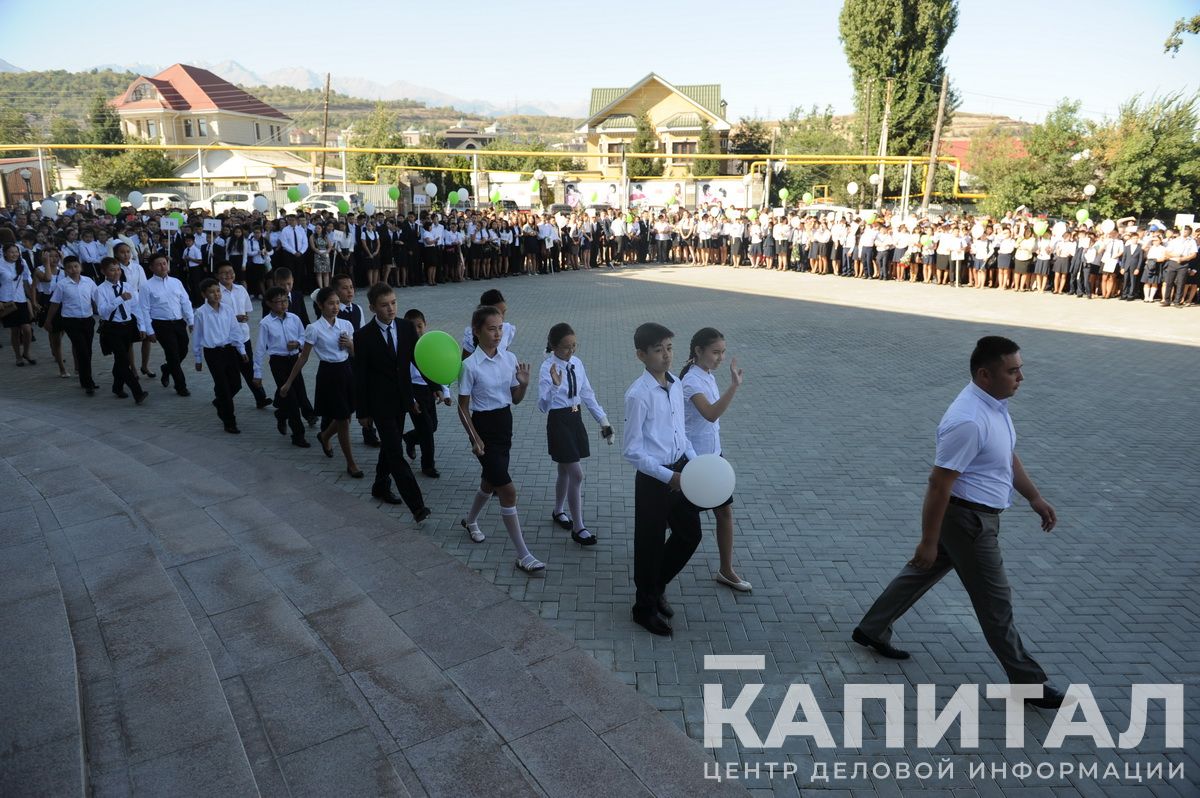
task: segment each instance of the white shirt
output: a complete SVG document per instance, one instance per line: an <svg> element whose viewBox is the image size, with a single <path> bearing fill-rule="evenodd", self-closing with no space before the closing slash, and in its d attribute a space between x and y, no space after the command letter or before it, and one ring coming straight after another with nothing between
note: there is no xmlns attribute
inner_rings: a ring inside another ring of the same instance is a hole
<svg viewBox="0 0 1200 798"><path fill-rule="evenodd" d="M251 336L248 319L252 312L253 307L247 290L241 285L234 283L231 290L221 285L222 298L221 302L222 306L227 304L232 307L235 316L247 316L247 322L238 322L241 331L243 343L249 341Z"/></svg>
<svg viewBox="0 0 1200 798"><path fill-rule="evenodd" d="M287 312L282 318L272 313L260 321L258 340L254 355L253 377L261 379L263 361L272 356L293 356L299 354L299 349L289 349L287 345L290 342L302 343L305 337L304 327L298 316Z"/></svg>
<svg viewBox="0 0 1200 798"><path fill-rule="evenodd" d="M51 302L61 304L60 313L64 318L90 318L94 315L93 302L96 285L91 278L81 275L79 281L75 282L68 278L63 280L57 284L51 296ZM24 301L25 297L21 296L17 301ZM27 268L24 274L28 274Z"/></svg>
<svg viewBox="0 0 1200 798"><path fill-rule="evenodd" d="M60 264L48 282L36 281L36 288L39 293L48 297L53 291L58 282L68 279L60 262ZM47 273L47 268L43 265L39 265L35 273L43 275Z"/></svg>
<svg viewBox="0 0 1200 798"><path fill-rule="evenodd" d="M498 347L500 351L507 351L515 337L515 326L505 321L502 325L502 335L500 343ZM473 353L476 349L473 331L469 325L465 330L462 340L462 350L468 353Z"/></svg>
<svg viewBox="0 0 1200 798"><path fill-rule="evenodd" d="M470 396L470 408L471 412L498 410L512 405L511 389L519 385L516 376L516 370L518 363L516 356L500 347L492 358L487 356L482 349L477 348L464 362L459 381L459 396Z"/></svg>
<svg viewBox="0 0 1200 798"><path fill-rule="evenodd" d="M136 290L140 290L147 280L146 274L138 261L134 258L127 266L121 265L123 280Z"/></svg>
<svg viewBox="0 0 1200 798"><path fill-rule="evenodd" d="M279 235L280 246L287 252L291 254L302 254L308 251L308 232L297 224L285 226Z"/></svg>
<svg viewBox="0 0 1200 798"><path fill-rule="evenodd" d="M119 323L134 320L138 323L139 331L148 334L154 333L149 321L145 316L140 305L137 288L122 281L115 284L105 279L94 291L94 301L100 320ZM131 296L128 300L121 298L125 292Z"/></svg>
<svg viewBox="0 0 1200 798"><path fill-rule="evenodd" d="M1017 436L1008 411L1008 400L996 400L972 382L965 387L947 409L938 426L935 465L961 473L951 489L952 496L998 509L1010 507L1013 482L1013 455Z"/></svg>
<svg viewBox="0 0 1200 798"><path fill-rule="evenodd" d="M304 342L311 345L321 361L326 362L343 362L349 358L349 352L339 346L339 338L343 333L352 338L354 334L354 328L350 321L336 317L332 325L322 317L305 328Z"/></svg>
<svg viewBox="0 0 1200 798"><path fill-rule="evenodd" d="M176 278L168 276L164 278L155 275L148 279L139 294L139 299L143 307L145 315L149 320L185 320L190 327L195 323L192 305L181 282Z"/></svg>
<svg viewBox="0 0 1200 798"><path fill-rule="evenodd" d="M697 365L692 365L681 379L683 395L685 402L685 427L688 440L698 454L721 454L720 431L720 420L709 422L702 416L692 400L693 396L700 395L707 399L711 405L720 400L720 392L714 375Z"/></svg>
<svg viewBox="0 0 1200 798"><path fill-rule="evenodd" d="M566 362L551 354L546 357L539 370L538 409L544 413L557 409L577 407L582 403L601 427L609 426L605 412L596 397L580 358L573 356ZM559 385L555 386L550 371L552 365L557 367L561 376ZM570 376L572 372L575 379L575 394L571 396Z"/></svg>
<svg viewBox="0 0 1200 798"><path fill-rule="evenodd" d="M241 331L236 319L236 315L232 306L223 301L216 310L207 302L196 309L194 316L195 326L192 337L193 351L196 363L203 363L203 350L228 346L234 346L240 354L245 355L245 348L241 336Z"/></svg>
<svg viewBox="0 0 1200 798"><path fill-rule="evenodd" d="M414 363L410 363L410 377L412 385L422 385L427 386L429 384Z"/></svg>
<svg viewBox="0 0 1200 798"><path fill-rule="evenodd" d="M697 455L686 434L684 401L682 387L678 379L668 373L668 388L664 389L649 372L645 371L630 387L625 394L625 426L623 432L623 456L641 472L669 484L673 473L668 466L685 456L690 460Z"/></svg>

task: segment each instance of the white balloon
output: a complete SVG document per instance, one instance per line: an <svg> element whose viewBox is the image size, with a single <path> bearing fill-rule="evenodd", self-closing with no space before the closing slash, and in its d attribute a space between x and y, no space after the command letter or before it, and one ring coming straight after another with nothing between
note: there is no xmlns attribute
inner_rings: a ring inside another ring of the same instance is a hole
<svg viewBox="0 0 1200 798"><path fill-rule="evenodd" d="M134 190L129 193L127 200L134 210L138 209L143 202L144 198L141 192Z"/></svg>
<svg viewBox="0 0 1200 798"><path fill-rule="evenodd" d="M722 456L714 454L699 455L688 463L681 474L681 489L687 499L698 507L706 509L719 507L733 495L736 480L733 468Z"/></svg>
<svg viewBox="0 0 1200 798"><path fill-rule="evenodd" d="M301 183L296 186L297 189L301 198L302 199L308 196L310 192L309 187L305 184Z"/></svg>
<svg viewBox="0 0 1200 798"><path fill-rule="evenodd" d="M1056 236L1062 236L1066 233L1067 229L1066 223L1060 221L1053 226L1052 231Z"/></svg>
<svg viewBox="0 0 1200 798"><path fill-rule="evenodd" d="M851 181L847 184L846 188L849 195L853 196L858 193L859 185L855 182Z"/></svg>
<svg viewBox="0 0 1200 798"><path fill-rule="evenodd" d="M869 179L869 183L874 186L878 185L880 181L880 177L878 173L875 173L870 175Z"/></svg>
<svg viewBox="0 0 1200 798"><path fill-rule="evenodd" d="M261 213L265 213L269 207L269 200L264 196L256 196L253 201L253 205L254 209Z"/></svg>
<svg viewBox="0 0 1200 798"><path fill-rule="evenodd" d="M972 237L976 239L981 238L984 234L985 231L983 226L977 223L973 227L971 231Z"/></svg>
<svg viewBox="0 0 1200 798"><path fill-rule="evenodd" d="M1106 234L1112 232L1116 227L1116 223L1110 219L1105 219L1100 226L1101 231Z"/></svg>
<svg viewBox="0 0 1200 798"><path fill-rule="evenodd" d="M369 216L373 216L376 211L376 205L372 202L369 201L365 203L364 208L365 213Z"/></svg>
<svg viewBox="0 0 1200 798"><path fill-rule="evenodd" d="M458 191L458 195L461 202L465 202L469 199L469 194L468 190L464 188L460 188Z"/></svg>
<svg viewBox="0 0 1200 798"><path fill-rule="evenodd" d="M1086 196L1090 197L1094 195L1097 189L1094 185L1090 183L1084 186L1083 192Z"/></svg>
<svg viewBox="0 0 1200 798"><path fill-rule="evenodd" d="M437 192L437 186L433 183L429 181L424 187L425 194L430 197L436 196Z"/></svg>
<svg viewBox="0 0 1200 798"><path fill-rule="evenodd" d="M52 220L57 218L58 214L58 202L52 198L46 198L41 203L40 208L42 216Z"/></svg>
<svg viewBox="0 0 1200 798"><path fill-rule="evenodd" d="M540 181L544 178L544 173L542 169L538 169L534 171L533 176L534 179Z"/></svg>

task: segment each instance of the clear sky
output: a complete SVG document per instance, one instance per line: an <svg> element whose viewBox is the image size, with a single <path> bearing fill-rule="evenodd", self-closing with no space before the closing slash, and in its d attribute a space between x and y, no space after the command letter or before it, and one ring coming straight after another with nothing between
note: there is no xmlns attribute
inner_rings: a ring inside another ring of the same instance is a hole
<svg viewBox="0 0 1200 798"><path fill-rule="evenodd" d="M500 105L547 102L585 108L590 87L630 85L651 70L676 83L721 83L732 120L742 116L780 117L796 106L831 105L838 114L852 110L850 75L838 37L837 19L841 4L833 0L781 0L759 5L701 0L679 3L640 3L626 6L548 2L459 0L453 4L363 0L345 4L296 0L285 4L234 2L126 5L77 0L42 3L0 0L0 58L25 69L84 69L104 63L168 65L177 62L234 60L258 73L294 66L385 83L402 80L468 99L481 99ZM1162 45L1175 19L1197 13L1197 3L1180 0L1061 2L1054 0L960 0L959 26L946 53L952 82L962 97L962 111L1004 114L1036 122L1062 97L1078 98L1089 116L1111 115L1131 95L1197 90L1200 85L1200 37L1188 37L1178 57L1162 54Z"/></svg>

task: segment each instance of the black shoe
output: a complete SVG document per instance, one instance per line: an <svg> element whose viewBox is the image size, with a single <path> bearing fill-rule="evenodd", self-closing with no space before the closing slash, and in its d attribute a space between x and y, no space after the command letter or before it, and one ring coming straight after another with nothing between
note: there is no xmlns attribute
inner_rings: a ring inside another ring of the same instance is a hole
<svg viewBox="0 0 1200 798"><path fill-rule="evenodd" d="M262 397L256 398L256 409L260 409L260 410L269 406L273 403L271 399L269 399L264 396Z"/></svg>
<svg viewBox="0 0 1200 798"><path fill-rule="evenodd" d="M440 472L435 468L422 468L421 473L426 476L435 479L440 478Z"/></svg>
<svg viewBox="0 0 1200 798"><path fill-rule="evenodd" d="M581 546L590 546L594 545L599 541L595 535L585 528L578 531L571 531L571 538ZM580 532L588 531L589 535L586 537L581 536ZM669 617L670 613L663 613Z"/></svg>
<svg viewBox="0 0 1200 798"><path fill-rule="evenodd" d="M285 418L277 419L277 429L279 434L283 435L287 434L287 422Z"/></svg>
<svg viewBox="0 0 1200 798"><path fill-rule="evenodd" d="M413 514L414 523L420 523L430 517L432 511L427 507L423 507Z"/></svg>
<svg viewBox="0 0 1200 798"><path fill-rule="evenodd" d="M374 498L387 504L398 505L404 503L401 499L391 492L390 488L386 487L382 488L372 488L371 495Z"/></svg>
<svg viewBox="0 0 1200 798"><path fill-rule="evenodd" d="M558 512L551 515L551 521L564 530L573 530L573 520L564 512Z"/></svg>
<svg viewBox="0 0 1200 798"><path fill-rule="evenodd" d="M409 460L416 460L416 441L409 439L406 434L404 442L406 454Z"/></svg>
<svg viewBox="0 0 1200 798"><path fill-rule="evenodd" d="M366 427L363 431L363 441L365 445L376 448L380 447L380 442L377 433L373 427Z"/></svg>
<svg viewBox="0 0 1200 798"><path fill-rule="evenodd" d="M128 398L128 393L123 390L113 391L115 397L120 399L124 399Z"/></svg>
<svg viewBox="0 0 1200 798"><path fill-rule="evenodd" d="M672 628L657 612L635 611L632 614L633 621L655 635L662 636L671 636L673 632Z"/></svg>
<svg viewBox="0 0 1200 798"><path fill-rule="evenodd" d="M231 434L240 434L240 429L234 424L224 425L224 432Z"/></svg>
<svg viewBox="0 0 1200 798"><path fill-rule="evenodd" d="M189 390L186 388L176 388L176 394L182 397L187 397L191 395Z"/></svg>
<svg viewBox="0 0 1200 798"><path fill-rule="evenodd" d="M352 469L348 467L347 470L347 474L351 477L356 479L360 479L364 477L364 471L356 469Z"/></svg>
<svg viewBox="0 0 1200 798"><path fill-rule="evenodd" d="M149 397L149 392L144 391L134 396L135 405L142 405L145 400Z"/></svg>
<svg viewBox="0 0 1200 798"><path fill-rule="evenodd" d="M874 640L866 635L860 628L856 627L852 634L852 640L860 645L874 649L880 654L885 657L893 659L902 660L910 658L910 654L908 652L895 648L889 644Z"/></svg>
<svg viewBox="0 0 1200 798"><path fill-rule="evenodd" d="M1026 698L1024 703L1035 707L1047 709L1058 709L1063 705L1065 697L1063 692L1053 687L1047 683L1043 687L1043 693L1041 698Z"/></svg>
<svg viewBox="0 0 1200 798"><path fill-rule="evenodd" d="M293 437L291 440L292 445L301 448L311 448L311 444L303 437Z"/></svg>
<svg viewBox="0 0 1200 798"><path fill-rule="evenodd" d="M316 426L318 422L318 417L315 415L305 416L305 421L310 428Z"/></svg>
<svg viewBox="0 0 1200 798"><path fill-rule="evenodd" d="M658 613L666 618L671 618L675 615L673 609L664 596L659 596L657 605Z"/></svg>
<svg viewBox="0 0 1200 798"><path fill-rule="evenodd" d="M169 385L170 375L168 372L165 363L160 368L160 380L162 387L166 388Z"/></svg>
<svg viewBox="0 0 1200 798"><path fill-rule="evenodd" d="M85 390L85 394L90 397L94 396L95 394L95 389L93 388L86 388Z"/></svg>

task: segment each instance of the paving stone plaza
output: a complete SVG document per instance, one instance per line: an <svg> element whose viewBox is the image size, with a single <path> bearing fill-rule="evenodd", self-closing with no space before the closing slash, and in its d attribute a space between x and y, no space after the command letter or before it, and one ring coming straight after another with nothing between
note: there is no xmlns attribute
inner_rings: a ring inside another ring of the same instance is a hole
<svg viewBox="0 0 1200 798"><path fill-rule="evenodd" d="M154 386L146 407L112 399L97 350L98 396L87 400L72 381L58 380L39 330L36 368L3 368L0 392L0 696L16 721L0 731L0 794L97 795L735 795L825 795L1186 796L1200 794L1200 549L1199 310L717 268L647 267L400 290L399 308L419 307L432 327L460 335L482 289L503 290L517 334L512 350L537 368L551 324L571 322L592 382L620 437L623 392L639 372L631 335L639 322L660 321L675 331L676 372L696 328L720 328L747 379L721 424L725 454L736 470L736 568L755 590L739 595L712 581L718 558L709 515L699 552L667 593L676 611L673 638L654 638L631 622L633 471L587 420L593 438L584 491L586 521L601 543L585 550L551 522L555 472L533 396L515 409L513 468L526 540L548 568L540 579L519 573L494 503L480 521L489 539L475 545L458 525L478 481L478 466L452 411L443 407L437 436L439 481L418 476L433 517L416 527L403 507L382 506L368 496L375 457L355 430L355 453L368 479L349 479L341 458L292 447L245 390L236 399L241 436L225 435L211 407L209 375L189 373L190 399ZM964 749L954 730L934 749L916 744L917 684L937 684L939 706L958 685L1005 682L958 580L952 573L897 624L895 642L914 656L897 664L848 641L861 613L913 553L937 421L968 378L967 359L976 337L1006 334L1021 344L1026 378L1011 406L1023 463L1060 518L1049 537L1020 499L1003 516L1001 533L1019 630L1056 685L1089 684L1114 740L1129 726L1131 684L1185 684L1184 745L1165 749L1163 702L1152 702L1146 735L1136 750L1098 749L1090 738L1070 737L1061 749L1043 748L1054 714L1028 711L1024 748L1005 747L1004 701L982 699L978 749ZM722 682L727 706L743 684L766 684L747 716L765 738L790 684L808 684L838 745L824 749L797 735L775 751L742 746L726 726L721 748L704 750L703 684ZM866 681L905 685L904 747L885 746L883 701L866 701L861 749L843 747L845 685ZM705 655L763 655L763 671L705 672ZM955 765L945 779L896 778L908 767L942 761ZM762 768L737 781L704 780L706 764ZM867 779L813 779L838 764L866 763ZM1121 778L1080 777L1079 766L1117 764ZM1124 777L1133 764L1164 776L1140 781ZM1015 775L1051 762L1053 778ZM796 773L768 775L770 762L795 764ZM986 763L988 776L971 778L971 764Z"/></svg>

